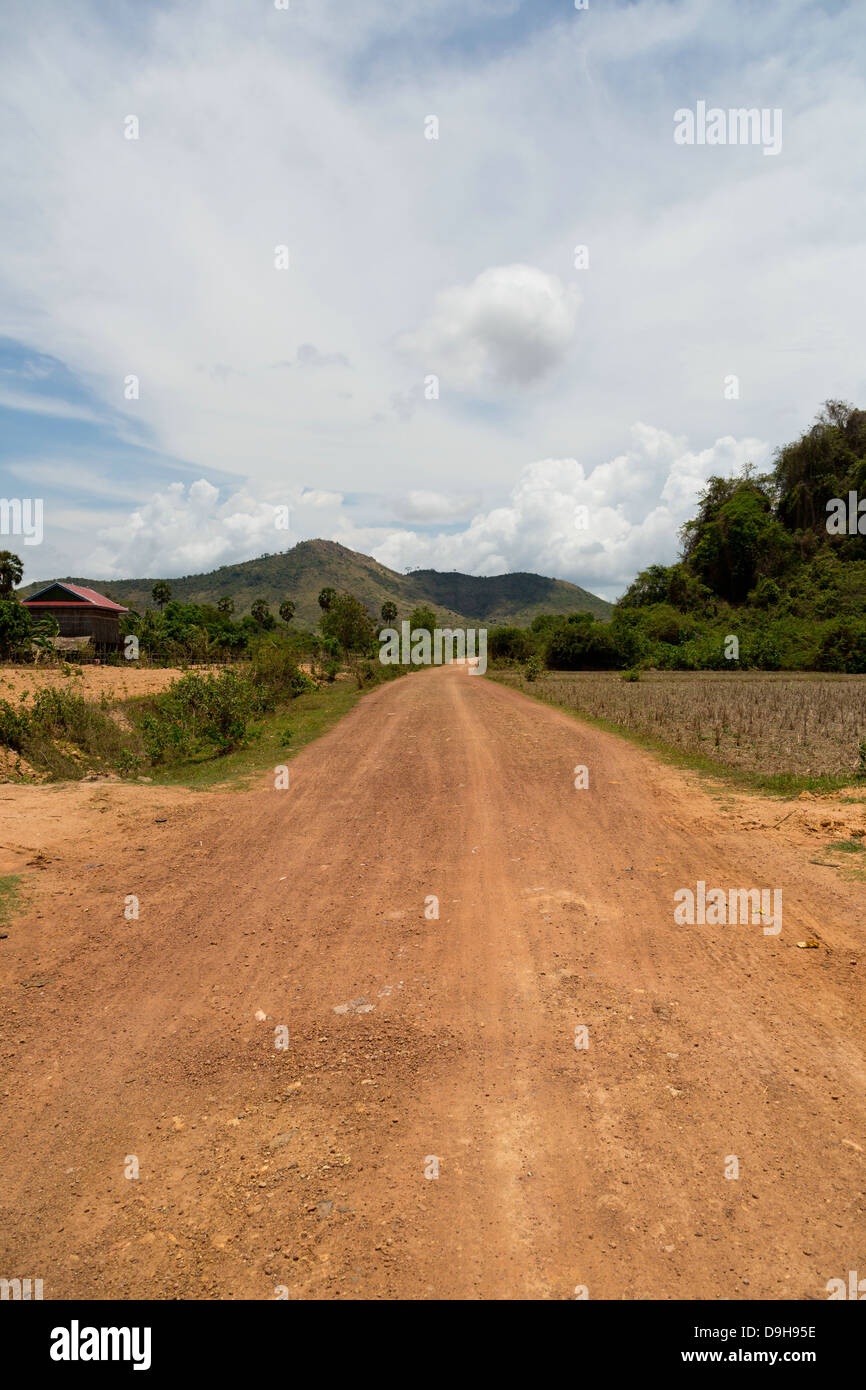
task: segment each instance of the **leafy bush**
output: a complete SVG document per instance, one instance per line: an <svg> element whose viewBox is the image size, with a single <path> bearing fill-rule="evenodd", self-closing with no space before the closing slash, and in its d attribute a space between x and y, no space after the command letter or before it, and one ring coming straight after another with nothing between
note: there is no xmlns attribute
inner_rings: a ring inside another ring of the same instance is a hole
<svg viewBox="0 0 866 1390"><path fill-rule="evenodd" d="M0 657L6 658L29 645L31 633L30 616L25 608L15 599L2 599L0 603Z"/></svg>
<svg viewBox="0 0 866 1390"><path fill-rule="evenodd" d="M17 751L21 751L28 726L27 716L25 711L15 709L7 700L1 700L0 705L0 744Z"/></svg>
<svg viewBox="0 0 866 1390"><path fill-rule="evenodd" d="M491 660L525 661L535 652L534 644L529 634L522 628L515 626L502 626L491 629L488 635L488 651Z"/></svg>
<svg viewBox="0 0 866 1390"><path fill-rule="evenodd" d="M866 673L866 623L853 621L849 619L840 619L828 626L821 638L817 660L818 669L828 671L839 671L851 673Z"/></svg>
<svg viewBox="0 0 866 1390"><path fill-rule="evenodd" d="M153 698L150 709L141 717L141 729L147 754L154 764L172 759L185 758L204 752L227 753L247 742L250 719L274 707L276 697L263 681L258 683L229 668L218 673L201 674L192 672L182 677L160 695Z"/></svg>
<svg viewBox="0 0 866 1390"><path fill-rule="evenodd" d="M547 643L545 657L548 666L559 670L608 669L619 664L615 642L606 625L593 620L592 615L573 615L577 620L569 620L553 631Z"/></svg>
<svg viewBox="0 0 866 1390"><path fill-rule="evenodd" d="M251 668L250 675L251 683L269 698L277 701L293 698L315 687L315 683L300 669L293 653L289 647L268 642L257 649Z"/></svg>
<svg viewBox="0 0 866 1390"><path fill-rule="evenodd" d="M62 689L44 689L37 692L30 705L23 701L17 710L6 701L0 701L0 743L19 752L33 765L58 777L79 776L85 768L115 766L124 749L124 733L107 712L106 705L86 701L82 696Z"/></svg>

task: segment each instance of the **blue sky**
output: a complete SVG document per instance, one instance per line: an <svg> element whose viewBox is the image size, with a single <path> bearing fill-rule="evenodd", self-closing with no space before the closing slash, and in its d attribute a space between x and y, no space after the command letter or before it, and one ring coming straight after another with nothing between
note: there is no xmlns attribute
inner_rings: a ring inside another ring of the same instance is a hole
<svg viewBox="0 0 866 1390"><path fill-rule="evenodd" d="M678 532L708 475L771 460L773 449L804 429L828 395L866 404L862 345L866 8L857 3L715 4L707 0L520 4L505 0L373 0L353 8L333 0L291 0L290 10L212 0L185 4L49 4L11 7L1 62L4 208L0 212L0 484L3 496L44 498L44 543L22 550L27 578L188 574L323 534L399 568L427 566L486 574L522 568L562 576L612 598L647 564L674 558ZM781 112L781 149L766 155L760 144L676 145L674 112L706 104ZM273 533L276 505L291 507L291 532ZM275 267L276 247L289 247L289 269Z"/></svg>

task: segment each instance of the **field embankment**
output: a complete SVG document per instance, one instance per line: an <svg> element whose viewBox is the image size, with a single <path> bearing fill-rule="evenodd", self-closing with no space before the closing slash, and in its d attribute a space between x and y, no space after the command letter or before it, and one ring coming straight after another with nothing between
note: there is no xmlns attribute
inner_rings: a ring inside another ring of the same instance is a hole
<svg viewBox="0 0 866 1390"><path fill-rule="evenodd" d="M359 693L391 673L366 661L348 673L310 675L284 647L262 647L255 659L225 667L165 670L118 667L3 668L0 689L0 782L114 779L160 780L205 785L261 769L271 760L281 761L289 749L300 747L345 713Z"/></svg>
<svg viewBox="0 0 866 1390"><path fill-rule="evenodd" d="M752 672L643 672L638 680L625 680L620 673L607 671L546 672L531 681L518 671L498 670L490 675L505 685L634 738L657 751L678 754L682 762L723 775L732 773L759 789L783 792L840 788L850 784L866 798L866 676Z"/></svg>

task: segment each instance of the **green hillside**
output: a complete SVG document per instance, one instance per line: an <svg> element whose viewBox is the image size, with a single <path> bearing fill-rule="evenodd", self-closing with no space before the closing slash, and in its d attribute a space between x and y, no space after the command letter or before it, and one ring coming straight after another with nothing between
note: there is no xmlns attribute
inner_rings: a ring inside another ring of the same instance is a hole
<svg viewBox="0 0 866 1390"><path fill-rule="evenodd" d="M612 605L571 583L524 572L484 578L422 569L403 576L370 558L335 542L319 539L300 542L287 552L222 567L209 573L169 579L173 598L188 603L215 605L222 596L234 599L236 619L248 613L254 600L263 598L275 609L287 597L296 604L296 624L315 626L321 614L316 598L323 587L353 591L377 618L383 601L395 601L401 620L418 604L430 604L445 621L460 625L527 624L537 613L569 613L579 610L589 611L599 618L608 618ZM88 586L139 612L152 605L151 590L158 577L118 580L65 576L65 582ZM23 598L43 585L38 582L18 591Z"/></svg>

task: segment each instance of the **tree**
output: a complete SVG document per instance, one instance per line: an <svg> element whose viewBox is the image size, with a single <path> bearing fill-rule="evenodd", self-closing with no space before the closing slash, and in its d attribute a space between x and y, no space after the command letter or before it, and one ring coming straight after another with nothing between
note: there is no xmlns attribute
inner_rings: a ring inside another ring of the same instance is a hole
<svg viewBox="0 0 866 1390"><path fill-rule="evenodd" d="M327 586L320 591L318 598L318 602L321 609L326 613L330 610L337 597L337 593L334 588Z"/></svg>
<svg viewBox="0 0 866 1390"><path fill-rule="evenodd" d="M670 570L661 564L653 564L639 574L619 600L622 607L639 607L667 601L668 596L668 587L670 579Z"/></svg>
<svg viewBox="0 0 866 1390"><path fill-rule="evenodd" d="M5 550L0 552L0 602L12 599L14 586L20 583L23 573L23 563L16 554Z"/></svg>
<svg viewBox="0 0 866 1390"><path fill-rule="evenodd" d="M742 603L759 578L781 572L788 562L792 548L791 538L774 516L772 490L767 480L744 473L742 477L726 479L716 476L709 478L700 499L698 516L682 527L683 557L688 569L716 594L733 604Z"/></svg>
<svg viewBox="0 0 866 1390"><path fill-rule="evenodd" d="M172 595L171 588L167 581L159 580L154 583L151 592L151 597L159 608L162 610L171 599Z"/></svg>
<svg viewBox="0 0 866 1390"><path fill-rule="evenodd" d="M284 600L279 607L279 616L287 625L291 623L294 617L296 609L295 603L290 600Z"/></svg>
<svg viewBox="0 0 866 1390"><path fill-rule="evenodd" d="M348 590L336 596L320 620L320 627L325 636L338 640L347 661L351 651L368 651L372 649L375 637L374 627L371 617L363 603Z"/></svg>
<svg viewBox="0 0 866 1390"><path fill-rule="evenodd" d="M611 669L621 664L618 655L613 637L605 624L594 621L592 614L573 614L554 631L547 643L545 658L549 668L563 670L598 669Z"/></svg>
<svg viewBox="0 0 866 1390"><path fill-rule="evenodd" d="M386 600L382 605L380 610L382 622L386 625L393 624L397 617L398 611L396 604L392 601Z"/></svg>
<svg viewBox="0 0 866 1390"><path fill-rule="evenodd" d="M229 618L233 615L235 606L232 598L225 596L219 599L216 606L219 613L225 618Z"/></svg>
<svg viewBox="0 0 866 1390"><path fill-rule="evenodd" d="M534 645L528 632L517 626L510 625L492 628L488 635L488 649L491 659L524 661L534 654Z"/></svg>
<svg viewBox="0 0 866 1390"><path fill-rule="evenodd" d="M15 599L2 599L0 603L0 656L7 658L29 641L31 630L30 617L26 609Z"/></svg>
<svg viewBox="0 0 866 1390"><path fill-rule="evenodd" d="M855 409L844 401L828 399L818 414L814 424L796 441L777 450L774 459L774 481L778 498L777 515L789 530L810 530L817 534L822 543L827 543L827 501L834 497L845 498L849 490L860 490L866 481L866 412Z"/></svg>
<svg viewBox="0 0 866 1390"><path fill-rule="evenodd" d="M432 635L438 624L437 614L427 605L419 605L411 612L409 619L411 632L426 630Z"/></svg>
<svg viewBox="0 0 866 1390"><path fill-rule="evenodd" d="M265 600L260 598L255 600L251 606L250 612L253 619L257 624L262 625L264 624L269 615L269 605Z"/></svg>

